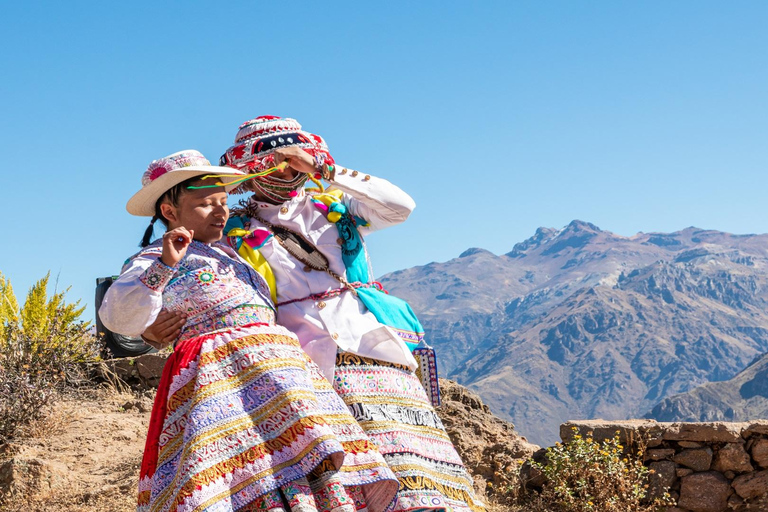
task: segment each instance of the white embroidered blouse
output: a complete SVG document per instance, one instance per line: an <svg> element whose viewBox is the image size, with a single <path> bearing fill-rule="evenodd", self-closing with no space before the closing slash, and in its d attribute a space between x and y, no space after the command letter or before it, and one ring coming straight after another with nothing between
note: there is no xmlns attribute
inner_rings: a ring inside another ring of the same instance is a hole
<svg viewBox="0 0 768 512"><path fill-rule="evenodd" d="M162 309L182 312L188 315L179 340L213 332L223 329L260 322L274 324L274 308L265 279L256 272L229 247L219 243L209 245L196 241L191 242L185 255L176 267L168 267L159 259L162 252L162 240L158 240L138 253L127 261L120 276L107 291L99 311L102 322L111 331L129 336L138 336L153 323Z"/></svg>
<svg viewBox="0 0 768 512"><path fill-rule="evenodd" d="M347 291L337 296L319 300L305 300L278 306L277 322L295 333L304 349L331 382L333 377L337 347L362 356L405 365L415 370L418 366L409 349L396 333L378 321L353 294ZM332 186L345 192L342 201L352 214L368 221L369 226L359 228L361 235L405 221L416 205L410 196L386 180L347 170L344 175L337 172ZM331 269L341 275L345 275L345 268L338 239L338 230L312 202L310 198L301 191L297 197L278 205L258 202L251 199L262 217L268 222L288 228L307 237L327 258ZM311 270L286 251L274 237L270 237L259 250L268 262L275 276L278 303L302 298L340 288L340 283L326 272ZM250 219L252 229L263 225L256 219Z"/></svg>

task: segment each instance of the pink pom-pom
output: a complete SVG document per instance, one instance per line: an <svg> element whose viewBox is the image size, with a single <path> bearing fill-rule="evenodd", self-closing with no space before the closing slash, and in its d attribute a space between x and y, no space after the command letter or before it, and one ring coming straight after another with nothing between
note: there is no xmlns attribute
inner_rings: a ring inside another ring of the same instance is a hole
<svg viewBox="0 0 768 512"><path fill-rule="evenodd" d="M294 190L293 190L289 192L289 196L292 197L296 197L298 195L298 191Z"/></svg>

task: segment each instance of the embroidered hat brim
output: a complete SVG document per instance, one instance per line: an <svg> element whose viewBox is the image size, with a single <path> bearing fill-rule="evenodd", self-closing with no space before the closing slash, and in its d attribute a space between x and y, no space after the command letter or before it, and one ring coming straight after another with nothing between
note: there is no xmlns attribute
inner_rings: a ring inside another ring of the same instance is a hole
<svg viewBox="0 0 768 512"><path fill-rule="evenodd" d="M229 183L246 175L246 173L228 167L199 165L201 166L189 166L178 169L173 169L158 177L142 188L130 198L126 206L127 212L133 215L152 217L155 213L155 206L158 199L167 191L176 185L184 181L195 177L207 175L228 175L216 179L212 178L206 181L225 183ZM223 188L229 193L237 185L227 185Z"/></svg>

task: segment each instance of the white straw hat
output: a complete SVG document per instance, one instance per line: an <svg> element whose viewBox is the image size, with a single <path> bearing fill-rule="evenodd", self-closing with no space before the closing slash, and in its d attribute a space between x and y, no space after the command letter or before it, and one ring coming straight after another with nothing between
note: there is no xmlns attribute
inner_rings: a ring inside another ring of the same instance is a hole
<svg viewBox="0 0 768 512"><path fill-rule="evenodd" d="M188 179L205 175L227 175L217 178L210 178L211 184L218 182L223 183L229 183L247 174L228 167L214 166L199 152L195 150L184 150L152 162L142 176L142 188L127 202L126 209L131 215L154 217L156 202L163 194L176 185ZM237 185L227 185L223 188L228 192Z"/></svg>

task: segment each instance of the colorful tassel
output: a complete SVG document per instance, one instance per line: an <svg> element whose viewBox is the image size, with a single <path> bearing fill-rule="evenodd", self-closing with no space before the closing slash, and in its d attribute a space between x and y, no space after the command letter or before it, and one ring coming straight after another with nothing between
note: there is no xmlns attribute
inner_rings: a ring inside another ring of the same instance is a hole
<svg viewBox="0 0 768 512"><path fill-rule="evenodd" d="M249 180L259 177L265 176L274 172L283 170L288 166L288 162L285 161L280 164L267 170L256 173L250 174L227 183L218 182L213 185L201 186L189 186L188 189L199 189L216 188L224 186L239 185ZM222 174L215 175L206 175L199 179L204 180L210 178L224 178L232 175Z"/></svg>

